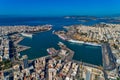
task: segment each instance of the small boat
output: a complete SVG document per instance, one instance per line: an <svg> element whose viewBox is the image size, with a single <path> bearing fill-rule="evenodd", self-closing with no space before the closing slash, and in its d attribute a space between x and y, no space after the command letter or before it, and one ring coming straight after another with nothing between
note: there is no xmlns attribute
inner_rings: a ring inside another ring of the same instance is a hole
<svg viewBox="0 0 120 80"><path fill-rule="evenodd" d="M52 53L48 48L47 51L49 54L53 54Z"/></svg>
<svg viewBox="0 0 120 80"><path fill-rule="evenodd" d="M55 32L55 30L53 30L52 33L53 35Z"/></svg>
<svg viewBox="0 0 120 80"><path fill-rule="evenodd" d="M60 42L59 41L58 45L64 45L64 43Z"/></svg>

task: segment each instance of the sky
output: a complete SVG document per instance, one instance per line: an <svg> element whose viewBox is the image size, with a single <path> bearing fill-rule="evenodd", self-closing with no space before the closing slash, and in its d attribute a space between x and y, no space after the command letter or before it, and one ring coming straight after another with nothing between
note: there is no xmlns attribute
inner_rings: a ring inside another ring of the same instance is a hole
<svg viewBox="0 0 120 80"><path fill-rule="evenodd" d="M0 0L0 15L16 15L33 16L56 16L77 15L110 15L119 14L120 12L120 0Z"/></svg>

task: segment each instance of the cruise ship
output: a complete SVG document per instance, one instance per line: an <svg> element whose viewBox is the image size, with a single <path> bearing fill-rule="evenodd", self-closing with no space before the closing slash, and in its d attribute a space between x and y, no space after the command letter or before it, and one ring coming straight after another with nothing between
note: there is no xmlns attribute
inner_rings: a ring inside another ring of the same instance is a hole
<svg viewBox="0 0 120 80"><path fill-rule="evenodd" d="M88 45L95 46L102 46L100 44L87 42L84 44Z"/></svg>
<svg viewBox="0 0 120 80"><path fill-rule="evenodd" d="M33 35L29 33L21 33L22 36L28 37L32 38Z"/></svg>
<svg viewBox="0 0 120 80"><path fill-rule="evenodd" d="M83 41L79 41L70 39L70 40L67 41L74 43L79 43L83 44L85 42Z"/></svg>

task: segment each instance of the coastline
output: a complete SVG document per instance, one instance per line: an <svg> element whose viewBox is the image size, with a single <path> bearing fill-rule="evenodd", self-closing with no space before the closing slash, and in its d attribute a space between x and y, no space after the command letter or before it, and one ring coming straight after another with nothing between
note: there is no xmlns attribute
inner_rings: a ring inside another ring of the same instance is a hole
<svg viewBox="0 0 120 80"><path fill-rule="evenodd" d="M102 47L100 48L102 52L102 59L102 64L101 65L97 65L87 62L82 62L82 59L81 61L79 60L75 60L73 59L69 61L72 61L74 64L74 62L78 64L81 64L85 66L93 67L103 70L103 72L112 72L115 67L118 68L113 64L115 63L116 65L116 62L114 62L114 58L111 57L111 55L113 55L111 52L112 49L109 48L113 48L109 45L107 47L106 43L103 43L101 42L101 44L97 44L97 42L94 43L93 41L89 42L86 41L88 40L83 40L83 41L81 40L85 38L84 37L81 39L76 39L65 33L65 35L63 34L59 36L63 36L60 38L63 40L57 39L61 41L64 40L66 40L62 42L71 42L73 45L72 44L73 48L80 50L80 47L78 47L79 45L77 47L79 48L73 47L78 44L82 45L80 44L85 44L85 46L87 45L94 46L98 46ZM19 41L20 42L26 37L19 37L19 35L15 37L18 37L18 41L14 42L16 43L15 48L16 49L17 49L16 46L21 47L23 48L19 49L19 50L21 50L16 52L21 52L25 50L30 49L30 48L29 46L19 45ZM90 55L92 55L92 54L93 53L88 50L89 49L84 49L90 53L90 54L86 55L85 53L81 51L81 54L82 53L84 54L86 59L90 61L91 59L88 58L91 57ZM98 58L101 58L100 56L98 56L99 53L98 53L98 49L97 52L94 53L98 54L96 55L95 56L94 58L93 55L92 57L94 62L97 63L97 60L99 60ZM47 58L48 57L50 60L51 56L52 55L46 55L48 56L39 57L40 58L35 58L36 60L39 59L39 60L43 58ZM48 39L49 42L49 39L52 39L50 38L43 38L43 40L44 42L41 43L43 43L42 46L45 45L46 41L44 41L46 39ZM28 61L34 61L34 59L28 59ZM41 31L39 32L35 32L33 33L38 33L43 32L45 31ZM29 56L29 52L28 51L28 55L25 51L25 54ZM82 58L77 55L77 57L81 59ZM78 53L80 56L83 56L79 54L80 52L75 52ZM41 41L42 40L38 40L40 43ZM104 48L103 44L106 46ZM73 49L69 46L71 50ZM96 60L95 58L96 57L98 59ZM34 54L33 52L33 56L35 56ZM42 50L40 53L41 55ZM45 35L45 36L49 37L46 35ZM74 34L73 32L72 35ZM58 34L57 36L59 37ZM98 37L93 37L96 38ZM68 46L67 43L66 45ZM95 48L97 47L92 47ZM30 33L32 33L31 31ZM53 44L52 46L54 46ZM43 53L45 53L44 51ZM65 38L62 38L63 37ZM80 40L82 41L79 41ZM39 48L40 50L40 47Z"/></svg>
<svg viewBox="0 0 120 80"><path fill-rule="evenodd" d="M66 28L71 28L66 30L69 30L67 31L62 30L64 31L58 31L54 33L61 39L72 43L81 44L83 44L93 46L101 47L102 51L101 49L102 53L102 64L104 69L110 71L115 69L116 67L116 58L115 58L113 53L112 52L110 40L108 40L109 38L108 36L104 36L106 37L101 40L101 37L100 32L99 32L98 33L94 31L94 30L99 29L96 31L99 31L100 30L98 27L85 26L88 27L88 28L85 28L78 25L78 27L70 26ZM101 31L102 29L105 30L103 29L105 28L101 27ZM89 30L87 29L89 28ZM102 24L101 25L102 27ZM92 31L93 30L93 33ZM102 32L101 33L102 35Z"/></svg>
<svg viewBox="0 0 120 80"><path fill-rule="evenodd" d="M28 36L27 36L27 34L31 34L32 35L36 33L39 33L51 30L53 28L51 26L53 25L45 25L41 26L31 26L33 27L27 26L14 26L10 27L12 26L6 27L8 26L2 27L0 28L3 28L5 31L7 28L11 28L7 31L8 32L3 34L6 35L7 34L10 38L12 47L11 50L13 51L11 55L13 55L13 57L17 57L17 59L20 59L20 53L23 51L27 50L31 48L30 46L27 46L19 44L22 40L26 38L26 37L32 38L33 36L32 37ZM22 35L21 33L25 33L26 35ZM24 31L22 31L23 29L24 27Z"/></svg>

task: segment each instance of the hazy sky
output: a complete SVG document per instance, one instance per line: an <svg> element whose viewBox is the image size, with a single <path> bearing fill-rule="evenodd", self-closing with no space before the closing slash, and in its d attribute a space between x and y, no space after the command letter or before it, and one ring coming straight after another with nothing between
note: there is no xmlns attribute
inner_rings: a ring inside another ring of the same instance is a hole
<svg viewBox="0 0 120 80"><path fill-rule="evenodd" d="M120 0L0 0L0 15L26 15L35 16L33 15L40 16L55 16L72 15L106 15L119 14L120 12Z"/></svg>

